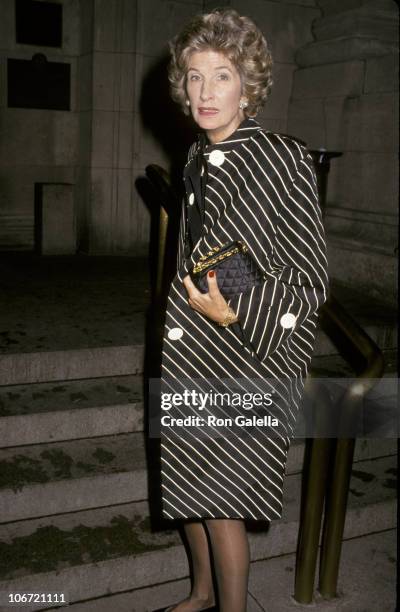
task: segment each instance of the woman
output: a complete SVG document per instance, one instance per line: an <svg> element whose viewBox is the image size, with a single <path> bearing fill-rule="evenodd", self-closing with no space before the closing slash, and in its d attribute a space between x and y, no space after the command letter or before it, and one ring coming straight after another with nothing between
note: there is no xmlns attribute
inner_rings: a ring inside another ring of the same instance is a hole
<svg viewBox="0 0 400 612"><path fill-rule="evenodd" d="M165 327L162 367L162 417L161 446L163 517L182 521L192 557L193 583L190 597L164 610L179 612L214 610L217 599L221 612L244 612L246 605L250 555L244 519L272 520L281 518L283 480L288 449L313 348L319 306L327 299L327 279L325 245L312 159L306 149L294 139L263 130L254 118L270 92L272 60L264 37L251 20L229 9L220 9L195 17L171 43L170 82L173 96L203 131L190 150L184 173L186 196L181 219L177 273L170 287ZM244 242L263 276L262 282L225 300L218 287L218 266L207 274L208 292L199 291L190 274L195 263L214 248L238 239ZM248 397L269 396L269 403L215 405L211 393L225 389L232 394L237 388ZM269 423L247 427L236 423L236 416L268 415ZM209 416L232 416L235 424L219 427ZM217 593L213 586L211 557L215 570Z"/></svg>

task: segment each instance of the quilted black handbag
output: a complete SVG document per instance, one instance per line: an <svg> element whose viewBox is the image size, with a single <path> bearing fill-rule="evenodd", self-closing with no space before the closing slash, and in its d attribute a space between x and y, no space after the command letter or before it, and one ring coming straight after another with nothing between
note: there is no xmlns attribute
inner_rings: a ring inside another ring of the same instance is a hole
<svg viewBox="0 0 400 612"><path fill-rule="evenodd" d="M209 270L215 270L219 289L225 299L230 299L236 295L264 282L265 277L249 253L247 245L241 241L234 241L223 245L219 247L215 247L209 252L201 257L190 272L191 277L194 283L201 292L208 292L207 274Z"/></svg>

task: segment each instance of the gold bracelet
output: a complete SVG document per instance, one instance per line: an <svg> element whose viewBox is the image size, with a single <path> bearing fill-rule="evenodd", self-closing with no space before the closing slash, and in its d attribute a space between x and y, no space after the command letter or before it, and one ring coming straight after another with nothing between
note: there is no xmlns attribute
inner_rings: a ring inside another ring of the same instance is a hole
<svg viewBox="0 0 400 612"><path fill-rule="evenodd" d="M223 321L218 323L218 325L222 327L226 327L235 322L238 320L237 316L233 309L229 307L228 311Z"/></svg>

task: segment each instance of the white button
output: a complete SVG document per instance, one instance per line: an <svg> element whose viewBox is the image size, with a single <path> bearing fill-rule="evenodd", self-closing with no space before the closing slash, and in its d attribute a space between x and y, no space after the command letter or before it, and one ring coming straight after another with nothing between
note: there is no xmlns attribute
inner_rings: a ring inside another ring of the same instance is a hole
<svg viewBox="0 0 400 612"><path fill-rule="evenodd" d="M216 166L218 166L222 165L225 160L225 156L223 152L220 150L216 149L211 152L209 158L210 163Z"/></svg>
<svg viewBox="0 0 400 612"><path fill-rule="evenodd" d="M188 200L190 205L192 205L194 202L195 198L194 193L192 193L189 195L189 199Z"/></svg>
<svg viewBox="0 0 400 612"><path fill-rule="evenodd" d="M282 327L286 329L288 329L294 327L296 321L296 317L294 314L290 313L286 313L281 317L280 322Z"/></svg>
<svg viewBox="0 0 400 612"><path fill-rule="evenodd" d="M180 328L172 328L168 333L168 338L172 340L177 340L181 338L183 334L183 330Z"/></svg>

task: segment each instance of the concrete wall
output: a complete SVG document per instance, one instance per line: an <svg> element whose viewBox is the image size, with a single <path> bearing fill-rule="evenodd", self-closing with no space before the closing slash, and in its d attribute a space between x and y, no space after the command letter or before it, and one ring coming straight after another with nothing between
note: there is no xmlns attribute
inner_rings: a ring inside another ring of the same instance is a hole
<svg viewBox="0 0 400 612"><path fill-rule="evenodd" d="M250 1L242 0L233 0L222 4L229 5L240 13L250 16L263 32L270 47L274 61L273 72L273 78L274 82L270 96L263 110L257 118L267 129L287 133L288 107L293 84L293 76L297 66L295 58L297 50L313 40L311 28L315 18L321 16L321 9L317 7L315 0L285 0L281 1L255 0ZM222 5L219 1L205 1L205 7L211 9Z"/></svg>
<svg viewBox="0 0 400 612"><path fill-rule="evenodd" d="M77 92L77 66L80 50L79 29L80 25L79 10L79 0L64 0L64 27L62 49L47 48L15 43L15 25L14 0L0 0L0 123L1 127L0 150L0 249L33 249L34 183L74 183L78 156L79 120ZM30 59L37 52L44 53L49 61L66 62L70 63L72 88L70 111L56 111L14 108L7 108L7 58Z"/></svg>
<svg viewBox="0 0 400 612"><path fill-rule="evenodd" d="M325 222L328 238L330 273L332 277L392 302L396 301L398 238L398 11L395 2L390 0L350 0L346 1L318 0L324 13L313 24L314 41L299 49L296 56L299 67L294 74L293 86L288 115L288 129L305 140L311 148L343 152L342 157L332 160L329 178Z"/></svg>

